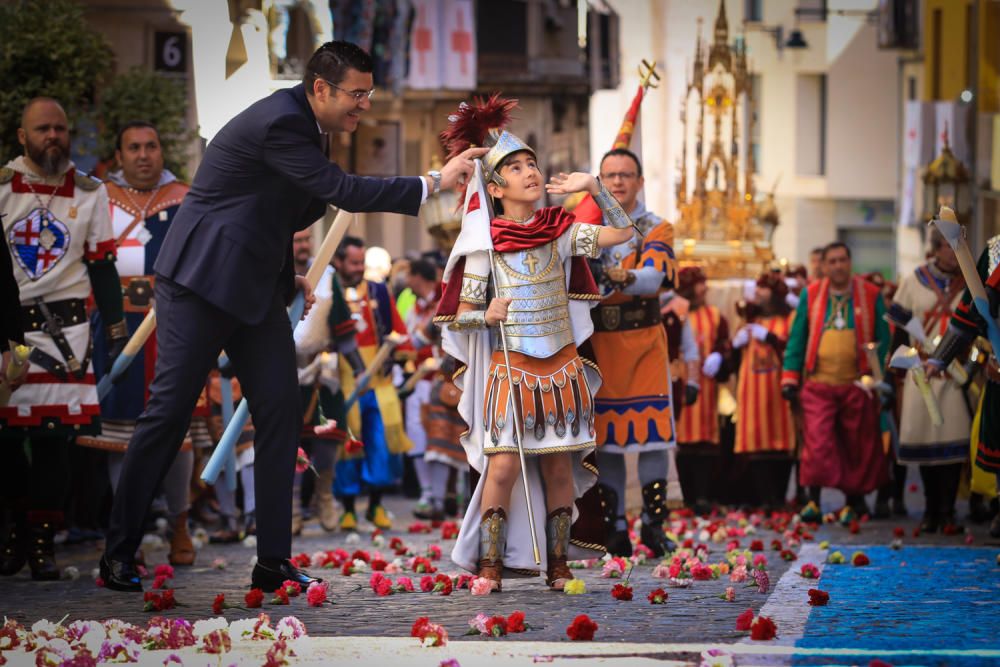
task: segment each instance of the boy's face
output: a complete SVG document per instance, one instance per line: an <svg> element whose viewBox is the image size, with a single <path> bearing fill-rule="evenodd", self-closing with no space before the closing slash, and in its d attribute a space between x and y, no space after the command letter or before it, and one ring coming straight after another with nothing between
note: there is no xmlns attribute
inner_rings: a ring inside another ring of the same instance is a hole
<svg viewBox="0 0 1000 667"><path fill-rule="evenodd" d="M498 172L508 184L503 188L492 182L488 186L489 193L494 197L503 201L536 202L543 196L543 178L533 154L526 151L522 151L512 154Z"/></svg>

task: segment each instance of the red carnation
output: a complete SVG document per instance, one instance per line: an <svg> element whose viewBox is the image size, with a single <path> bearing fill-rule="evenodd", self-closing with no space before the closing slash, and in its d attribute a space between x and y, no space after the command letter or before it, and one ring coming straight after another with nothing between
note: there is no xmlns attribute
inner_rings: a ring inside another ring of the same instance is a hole
<svg viewBox="0 0 1000 667"><path fill-rule="evenodd" d="M168 579L168 577L161 575L156 575L152 587L154 589L161 589L166 587Z"/></svg>
<svg viewBox="0 0 1000 667"><path fill-rule="evenodd" d="M327 601L327 587L325 583L319 582L312 582L307 589L307 601L309 606L318 607Z"/></svg>
<svg viewBox="0 0 1000 667"><path fill-rule="evenodd" d="M498 637L506 635L508 633L507 620L504 616L498 615L490 618L485 622L486 633L494 637Z"/></svg>
<svg viewBox="0 0 1000 667"><path fill-rule="evenodd" d="M806 563L800 568L800 573L803 578L810 579L817 579L820 577L820 573L818 567L811 563Z"/></svg>
<svg viewBox="0 0 1000 667"><path fill-rule="evenodd" d="M161 597L161 601L162 609L166 610L174 608L176 605L176 601L174 596L174 592L171 588L163 591Z"/></svg>
<svg viewBox="0 0 1000 667"><path fill-rule="evenodd" d="M423 633L424 630L429 623L429 617L418 617L413 624L411 628L411 637L420 637Z"/></svg>
<svg viewBox="0 0 1000 667"><path fill-rule="evenodd" d="M735 627L737 631L746 631L751 629L752 621L753 623L754 614L752 609L748 609L739 615L736 620L736 625Z"/></svg>
<svg viewBox="0 0 1000 667"><path fill-rule="evenodd" d="M595 634L599 627L597 623L592 621L585 613L577 616L566 630L566 634L571 640L578 641L586 641L593 640Z"/></svg>
<svg viewBox="0 0 1000 667"><path fill-rule="evenodd" d="M829 593L818 589L809 589L808 594L810 599L808 603L813 606L824 606L828 604L829 598Z"/></svg>
<svg viewBox="0 0 1000 667"><path fill-rule="evenodd" d="M522 611L515 611L507 618L507 631L510 633L521 633L526 631L527 627L525 623L525 613Z"/></svg>
<svg viewBox="0 0 1000 667"><path fill-rule="evenodd" d="M700 581L705 581L713 579L713 572L711 566L701 563L692 566L690 571L693 579Z"/></svg>
<svg viewBox="0 0 1000 667"><path fill-rule="evenodd" d="M666 604L668 597L668 593L661 588L657 588L648 595L648 599L651 604Z"/></svg>
<svg viewBox="0 0 1000 667"><path fill-rule="evenodd" d="M420 583L420 587L422 592L431 592L434 587L434 581L432 577L428 575L426 575L421 578Z"/></svg>
<svg viewBox="0 0 1000 667"><path fill-rule="evenodd" d="M224 594L220 593L215 598L213 602L212 609L213 613L217 615L222 614L224 609L226 608L225 598Z"/></svg>
<svg viewBox="0 0 1000 667"><path fill-rule="evenodd" d="M857 566L866 566L870 564L870 561L866 554L862 552L856 552L852 557L852 565Z"/></svg>
<svg viewBox="0 0 1000 667"><path fill-rule="evenodd" d="M893 533L894 537L899 538L903 538L905 535L905 528L897 526L893 529Z"/></svg>
<svg viewBox="0 0 1000 667"><path fill-rule="evenodd" d="M297 582L290 580L286 580L282 585L282 589L286 592L289 597L297 597L301 592L301 585Z"/></svg>
<svg viewBox="0 0 1000 667"><path fill-rule="evenodd" d="M356 550L351 556L351 560L362 560L367 563L369 563L371 559L369 552L362 550Z"/></svg>
<svg viewBox="0 0 1000 667"><path fill-rule="evenodd" d="M301 568L309 568L311 564L311 560L308 554L301 553L297 555L292 557L291 560L296 567Z"/></svg>
<svg viewBox="0 0 1000 667"><path fill-rule="evenodd" d="M633 598L633 590L631 586L627 584L616 584L613 588L611 592L613 598L622 601L631 601Z"/></svg>
<svg viewBox="0 0 1000 667"><path fill-rule="evenodd" d="M782 547L782 545L781 541L777 539L773 539L771 543L771 549L775 551L781 551Z"/></svg>
<svg viewBox="0 0 1000 667"><path fill-rule="evenodd" d="M171 565L165 564L160 564L155 567L154 572L154 577L163 577L167 579L174 577L174 569Z"/></svg>
<svg viewBox="0 0 1000 667"><path fill-rule="evenodd" d="M762 540L753 540L750 545L750 551L763 551L764 548Z"/></svg>
<svg viewBox="0 0 1000 667"><path fill-rule="evenodd" d="M387 562L381 559L373 559L370 565L372 570L377 572L381 572L385 570L387 566Z"/></svg>
<svg viewBox="0 0 1000 667"><path fill-rule="evenodd" d="M285 588L279 588L274 591L273 597L270 601L270 604L277 605L287 605L290 603L289 598L289 594Z"/></svg>
<svg viewBox="0 0 1000 667"><path fill-rule="evenodd" d="M456 523L452 521L444 521L441 526L441 540L448 540L457 537L459 529Z"/></svg>
<svg viewBox="0 0 1000 667"><path fill-rule="evenodd" d="M789 562L797 560L797 556L792 550L785 550L781 551L780 555L782 559Z"/></svg>
<svg viewBox="0 0 1000 667"><path fill-rule="evenodd" d="M442 574L438 574L434 579L433 592L439 592L442 596L446 596L450 595L453 589L453 584L452 580L448 575Z"/></svg>
<svg viewBox="0 0 1000 667"><path fill-rule="evenodd" d="M777 629L775 624L770 618L763 616L758 616L753 622L750 631L752 640L766 641L775 638Z"/></svg>
<svg viewBox="0 0 1000 667"><path fill-rule="evenodd" d="M373 588L378 596L387 596L392 594L393 590L393 584L391 578L385 577L377 582Z"/></svg>

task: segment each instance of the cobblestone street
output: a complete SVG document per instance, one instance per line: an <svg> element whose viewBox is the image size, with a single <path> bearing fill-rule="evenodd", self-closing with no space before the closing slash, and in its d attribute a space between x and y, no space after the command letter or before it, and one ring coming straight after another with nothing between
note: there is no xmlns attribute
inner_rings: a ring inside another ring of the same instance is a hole
<svg viewBox="0 0 1000 667"><path fill-rule="evenodd" d="M1000 573L996 560L1000 545L988 538L985 526L972 526L965 535L912 537L917 518L909 518L864 522L856 534L835 523L821 527L811 540L803 541L796 561L784 561L770 543L783 537L766 529L739 540L743 549L756 539L764 544L771 587L767 595L743 584L731 584L727 575L680 589L652 576L655 560L636 566L630 578L635 597L631 602L613 600L609 590L622 579L602 578L600 565L574 571L587 585L587 594L574 596L546 591L542 579L508 579L503 594L477 598L460 589L447 596L420 592L379 597L369 588L370 571L344 577L338 569L311 569L328 580L334 604L312 609L301 596L288 607L264 604L264 610L275 618L291 614L304 621L312 637L408 637L415 618L426 615L447 629L453 641L461 639L476 613L508 615L517 609L525 612L530 631L501 641L564 642L567 650L578 645L566 643L566 628L579 613L586 613L599 624L597 641L621 643L623 655L633 655L635 642L658 644L657 655L683 661L697 659L682 647L712 644L740 646L748 642L747 633L736 631L736 618L748 608L775 619L779 637L768 645L785 647L769 656L756 654L748 664L763 662L812 664L810 656L827 665L824 650L857 648L862 656L880 648L904 648L908 651L982 650L997 658L1000 645L984 622L996 610ZM143 626L153 614L144 612L141 596L98 589L92 577L100 551L94 543L62 551L61 565L77 567L81 576L75 581L32 583L25 572L0 582L0 609L4 615L29 624L37 620L117 618ZM230 603L240 603L247 588L253 548L240 544L204 546L193 568L178 568L173 583L180 606L164 615L194 620L212 617L212 601L221 592ZM409 501L390 500L397 529L387 533L381 555L392 561L388 540L397 535L419 556L436 544L445 552L435 564L445 574L460 574L447 558L453 541L442 540L440 533L409 534ZM295 554L337 549L375 551L368 525L355 537L324 533L314 524L307 524L306 533L295 541ZM868 568L825 565L830 553L838 549L849 559L855 550L864 550L873 562ZM830 607L812 608L805 604L807 588L816 586L832 593ZM808 561L824 569L819 583L804 579L797 572ZM670 592L667 605L650 605L645 596L659 586ZM942 614L955 622L936 624L932 634L913 631L926 622ZM725 544L710 542L709 564L724 560ZM166 562L165 549L146 549L149 567ZM257 610L227 609L227 620L256 616ZM979 664L972 658L953 655L939 664ZM720 598L727 586L735 586L735 603ZM888 548L901 531L901 549ZM211 567L218 558L226 562L225 570ZM753 642L755 652L763 649L763 642ZM420 576L406 571L417 584ZM639 652L649 657L649 646Z"/></svg>

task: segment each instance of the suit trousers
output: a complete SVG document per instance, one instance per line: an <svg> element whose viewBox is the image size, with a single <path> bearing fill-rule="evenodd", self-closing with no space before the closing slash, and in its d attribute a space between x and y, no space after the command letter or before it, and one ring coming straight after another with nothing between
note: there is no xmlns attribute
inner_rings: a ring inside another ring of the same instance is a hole
<svg viewBox="0 0 1000 667"><path fill-rule="evenodd" d="M157 362L146 409L139 418L127 449L111 513L106 549L110 558L131 563L140 544L146 516L154 496L178 452L187 431L196 402L221 351L227 352L249 406L255 429L255 468L261 473L256 486L257 510L257 549L259 558L286 558L290 556L292 491L298 439L302 421L293 339L286 309L278 287L269 297L271 303L262 322L250 325L204 300L194 292L158 275L155 284Z"/></svg>

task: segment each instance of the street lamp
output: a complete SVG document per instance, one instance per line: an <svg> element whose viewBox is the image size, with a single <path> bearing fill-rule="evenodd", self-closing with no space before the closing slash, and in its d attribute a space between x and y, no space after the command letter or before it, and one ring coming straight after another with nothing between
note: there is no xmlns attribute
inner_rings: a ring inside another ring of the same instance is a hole
<svg viewBox="0 0 1000 667"><path fill-rule="evenodd" d="M923 220L930 220L934 218L941 206L947 206L953 209L960 222L965 223L969 220L971 201L969 174L965 166L952 152L948 140L947 128L943 135L943 147L940 154L923 170L922 179L924 183L923 202Z"/></svg>

